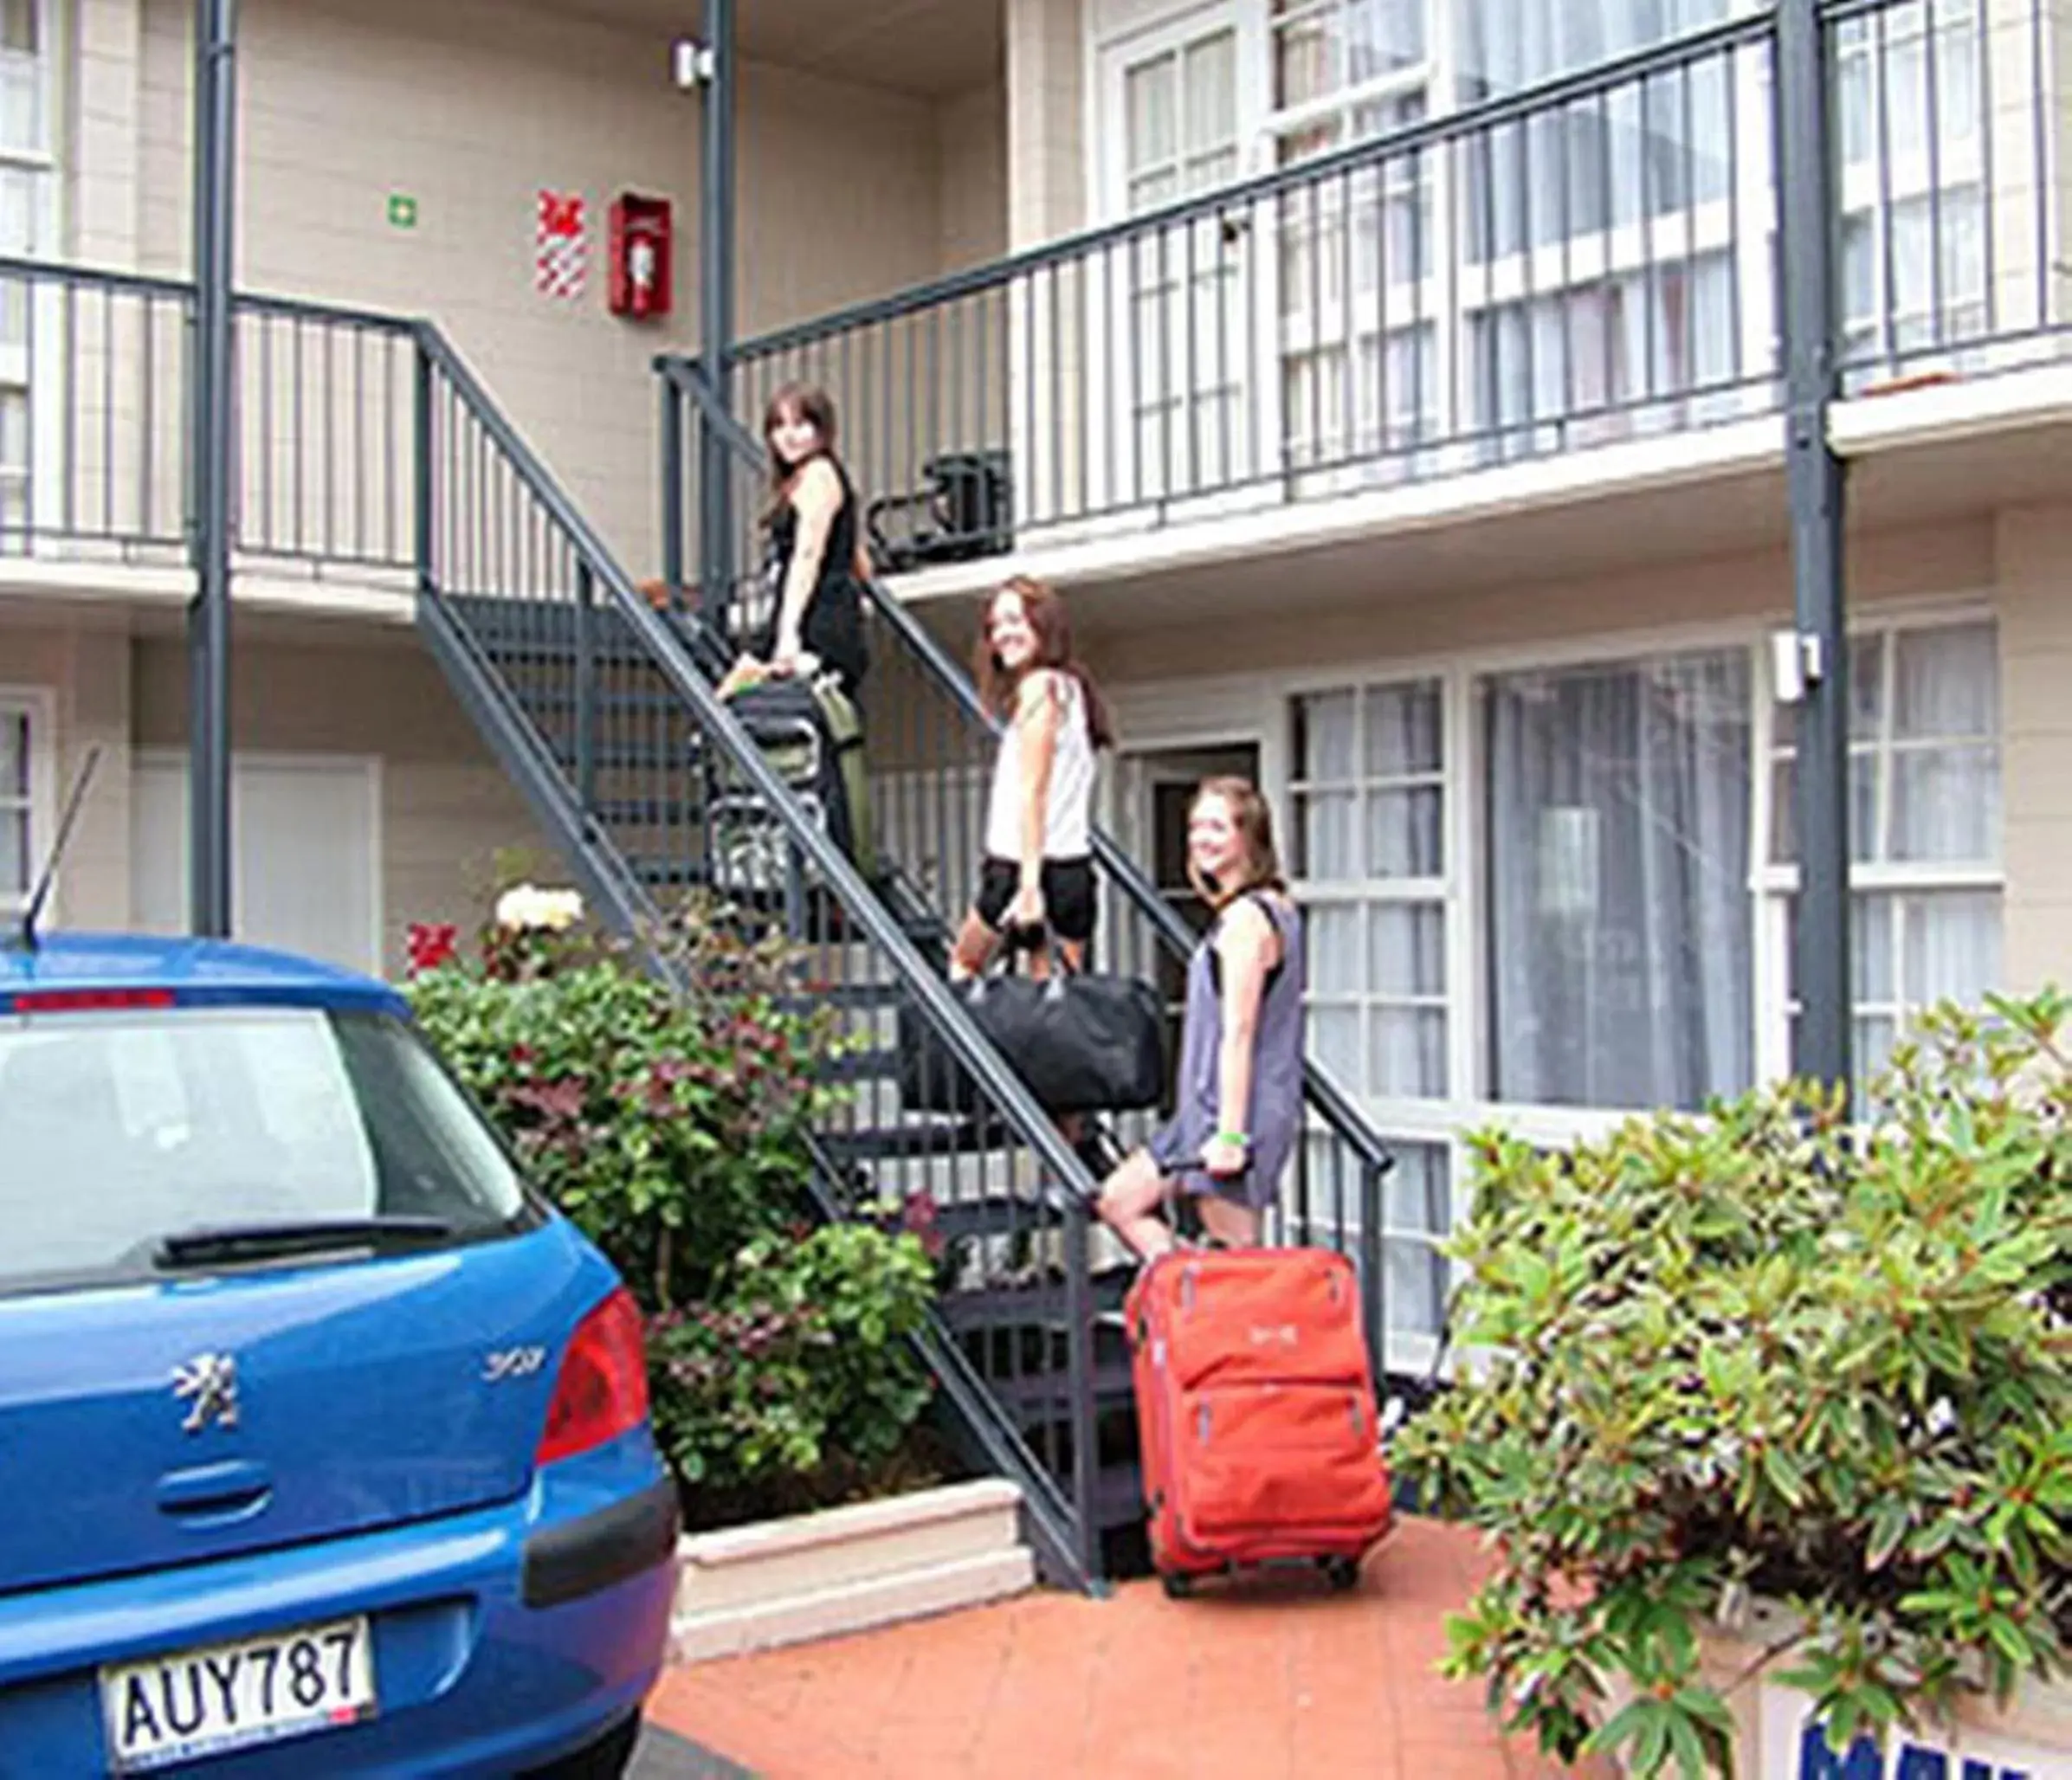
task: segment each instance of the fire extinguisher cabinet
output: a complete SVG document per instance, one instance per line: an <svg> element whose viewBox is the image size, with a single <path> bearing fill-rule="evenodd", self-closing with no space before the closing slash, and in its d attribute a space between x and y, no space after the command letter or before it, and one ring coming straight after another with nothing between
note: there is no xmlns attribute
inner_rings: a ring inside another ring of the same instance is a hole
<svg viewBox="0 0 2072 1780"><path fill-rule="evenodd" d="M669 315L673 300L673 229L670 201L628 192L618 197L610 206L609 306L612 313L631 320L652 323Z"/></svg>

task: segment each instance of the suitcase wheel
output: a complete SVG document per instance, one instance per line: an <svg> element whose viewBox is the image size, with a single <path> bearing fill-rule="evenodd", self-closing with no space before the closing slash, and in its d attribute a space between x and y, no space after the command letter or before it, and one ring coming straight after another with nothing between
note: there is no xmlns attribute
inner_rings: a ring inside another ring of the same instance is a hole
<svg viewBox="0 0 2072 1780"><path fill-rule="evenodd" d="M1167 1571L1161 1574L1160 1582L1166 1598L1176 1601L1187 1599L1193 1594L1195 1580L1191 1576Z"/></svg>
<svg viewBox="0 0 2072 1780"><path fill-rule="evenodd" d="M1357 1559L1340 1556L1317 1560L1333 1592L1346 1592L1357 1587L1360 1579L1360 1567Z"/></svg>

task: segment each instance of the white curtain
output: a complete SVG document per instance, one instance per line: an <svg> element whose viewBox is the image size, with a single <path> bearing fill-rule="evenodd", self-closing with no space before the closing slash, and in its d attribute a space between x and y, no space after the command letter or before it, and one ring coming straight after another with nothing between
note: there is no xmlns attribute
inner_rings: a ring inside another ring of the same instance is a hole
<svg viewBox="0 0 2072 1780"><path fill-rule="evenodd" d="M1731 178L1726 158L1732 96L1732 56L1716 54L1643 81L1630 81L1562 108L1481 133L1469 140L1464 159L1471 257L1481 260L1597 230L1726 196ZM1463 105L1507 94L1666 42L1727 17L1731 0L1457 0L1457 100Z"/></svg>
<svg viewBox="0 0 2072 1780"><path fill-rule="evenodd" d="M1681 416L1692 392L1723 389L1731 382L1736 360L1732 320L1734 268L1729 255L1719 253L1482 312L1469 319L1476 419L1492 457L1506 458L1627 435L1642 425Z"/></svg>
<svg viewBox="0 0 2072 1780"><path fill-rule="evenodd" d="M1697 1107L1707 1095L1743 1087L1752 1074L1752 922L1749 898L1749 674L1745 653L1728 651L1497 679L1486 686L1492 924L1488 949L1495 1097L1523 1104Z"/></svg>

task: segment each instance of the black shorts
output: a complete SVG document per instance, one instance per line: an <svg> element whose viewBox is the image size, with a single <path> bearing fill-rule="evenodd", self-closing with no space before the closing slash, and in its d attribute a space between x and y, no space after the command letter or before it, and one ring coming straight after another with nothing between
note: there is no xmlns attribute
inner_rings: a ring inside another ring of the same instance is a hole
<svg viewBox="0 0 2072 1780"><path fill-rule="evenodd" d="M1096 904L1093 867L1090 859L1045 860L1041 867L1041 884L1050 933L1061 941L1083 945L1090 941L1094 929ZM975 910L982 923L997 932L1020 887L1020 864L988 856L984 862Z"/></svg>

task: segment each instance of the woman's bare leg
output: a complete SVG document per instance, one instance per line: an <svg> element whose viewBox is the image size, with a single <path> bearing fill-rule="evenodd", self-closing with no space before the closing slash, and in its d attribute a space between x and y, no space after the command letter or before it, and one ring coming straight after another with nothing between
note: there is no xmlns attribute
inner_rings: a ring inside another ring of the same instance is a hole
<svg viewBox="0 0 2072 1780"><path fill-rule="evenodd" d="M1140 1149L1133 1152L1110 1174L1102 1187L1098 1209L1101 1216L1146 1263L1175 1246L1173 1234L1165 1221L1153 1215L1166 1196L1165 1177L1147 1151Z"/></svg>
<svg viewBox="0 0 2072 1780"><path fill-rule="evenodd" d="M1260 1245L1262 1231L1261 1214L1252 1209L1211 1195L1204 1195L1197 1203L1204 1229L1211 1237L1226 1248L1253 1248Z"/></svg>

